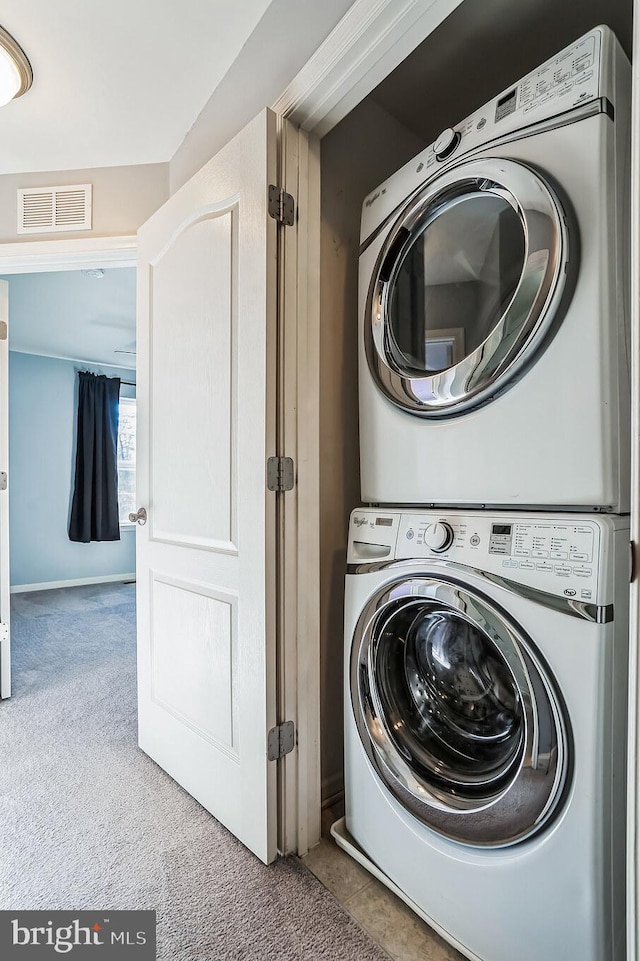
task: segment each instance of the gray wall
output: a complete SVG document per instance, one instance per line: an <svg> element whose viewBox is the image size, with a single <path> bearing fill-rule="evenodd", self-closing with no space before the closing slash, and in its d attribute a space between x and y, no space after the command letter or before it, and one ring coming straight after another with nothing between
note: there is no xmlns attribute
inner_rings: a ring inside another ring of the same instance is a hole
<svg viewBox="0 0 640 961"><path fill-rule="evenodd" d="M135 572L135 531L123 531L121 542L81 544L68 541L67 530L73 472L74 442L76 411L76 363L10 351L10 428L9 476L11 587ZM107 375L135 381L133 371L108 369Z"/></svg>
<svg viewBox="0 0 640 961"><path fill-rule="evenodd" d="M114 236L135 234L138 228L165 202L169 194L169 163L155 164L20 174L0 176L0 243L83 238L95 236ZM91 230L40 234L17 234L17 188L46 187L90 183L93 187L93 225Z"/></svg>
<svg viewBox="0 0 640 961"><path fill-rule="evenodd" d="M233 64L210 98L170 163L170 187L172 194L184 183L262 109L273 104L340 20L352 4L353 0L273 0Z"/></svg>
<svg viewBox="0 0 640 961"><path fill-rule="evenodd" d="M348 519L350 513L360 502L357 371L357 273L361 205L365 195L426 145L369 98L354 110L322 141L322 194L320 348L320 437L321 625L321 717L323 798L330 797L341 789L343 773L343 716L342 699L344 582Z"/></svg>

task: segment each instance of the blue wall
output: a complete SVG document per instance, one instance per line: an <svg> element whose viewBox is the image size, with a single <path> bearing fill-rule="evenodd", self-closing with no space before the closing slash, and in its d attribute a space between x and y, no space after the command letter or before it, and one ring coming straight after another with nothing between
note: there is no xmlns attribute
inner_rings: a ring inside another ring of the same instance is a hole
<svg viewBox="0 0 640 961"><path fill-rule="evenodd" d="M9 408L10 430L9 479L11 586L39 584L135 572L135 530L122 530L120 542L82 544L69 541L67 531L74 466L73 462L76 412L76 369L98 369L68 361L10 351L9 381L10 399ZM134 371L108 369L101 372L135 381Z"/></svg>

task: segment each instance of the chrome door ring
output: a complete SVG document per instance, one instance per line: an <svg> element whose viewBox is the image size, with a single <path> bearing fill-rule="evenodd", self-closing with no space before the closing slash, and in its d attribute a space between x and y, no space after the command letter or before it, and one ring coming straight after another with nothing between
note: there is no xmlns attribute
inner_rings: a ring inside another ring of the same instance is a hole
<svg viewBox="0 0 640 961"><path fill-rule="evenodd" d="M462 162L434 179L406 205L389 232L374 268L367 301L365 321L365 349L370 370L377 385L390 400L405 411L427 418L438 418L455 415L486 402L503 389L531 362L549 333L564 297L569 263L569 238L564 212L556 195L537 173L520 163L506 159L487 158ZM483 343L453 366L432 374L406 369L399 363L388 321L391 294L397 275L406 255L418 236L453 203L480 194L494 194L511 205L521 221L525 243L524 264L518 286L502 315ZM395 261L389 268L387 258Z"/></svg>
<svg viewBox="0 0 640 961"><path fill-rule="evenodd" d="M469 588L448 580L414 574L387 583L372 596L360 615L355 631L350 658L351 704L360 739L369 760L380 779L402 805L424 824L452 840L477 846L507 846L521 841L542 829L559 810L569 779L570 762L569 733L556 692L538 655L525 635L502 614L493 603ZM372 648L378 631L392 604L415 603L419 598L446 607L465 619L490 640L508 666L517 685L525 720L524 744L510 779L501 789L487 782L486 797L466 796L460 781L447 789L417 773L396 741L385 716L372 672Z"/></svg>

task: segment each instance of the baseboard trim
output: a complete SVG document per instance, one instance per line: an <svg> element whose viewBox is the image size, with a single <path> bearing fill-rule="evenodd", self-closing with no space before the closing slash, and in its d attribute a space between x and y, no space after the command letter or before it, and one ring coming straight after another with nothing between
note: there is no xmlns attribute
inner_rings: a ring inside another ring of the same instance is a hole
<svg viewBox="0 0 640 961"><path fill-rule="evenodd" d="M14 585L9 589L11 593L20 593L40 591L60 588L107 583L121 582L126 581L135 580L136 576L135 572L129 573L106 575L32 584Z"/></svg>
<svg viewBox="0 0 640 961"><path fill-rule="evenodd" d="M339 772L322 779L321 789L322 807L324 809L342 801L344 796L344 781L342 772Z"/></svg>

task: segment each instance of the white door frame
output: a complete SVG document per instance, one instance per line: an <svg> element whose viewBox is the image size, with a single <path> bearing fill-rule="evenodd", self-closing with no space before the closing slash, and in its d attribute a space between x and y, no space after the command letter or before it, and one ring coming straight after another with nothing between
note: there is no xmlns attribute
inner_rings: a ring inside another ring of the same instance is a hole
<svg viewBox="0 0 640 961"><path fill-rule="evenodd" d="M320 139L334 127L429 35L463 0L355 0L345 15L272 106L274 111Z"/></svg>
<svg viewBox="0 0 640 961"><path fill-rule="evenodd" d="M135 235L107 238L89 238L78 240L58 240L0 244L0 274L7 275L65 270L86 269L101 267L130 267L136 265L136 251L137 239ZM4 537L2 563L9 564L10 552L10 545ZM8 446L8 411L4 410L0 414L5 421L5 439ZM8 514L3 520L7 527L9 519ZM11 336L9 332L9 350L11 345ZM11 470L9 466L9 478Z"/></svg>
<svg viewBox="0 0 640 961"><path fill-rule="evenodd" d="M10 594L9 508L9 491L5 490L0 497L0 564L2 568L0 579L0 616L4 627L3 636L0 640L0 698L8 698L11 694L12 679L11 670ZM8 284L4 280L0 285L0 322L4 328L0 333L0 377L3 381L0 385L0 464L8 475L9 469L8 366Z"/></svg>
<svg viewBox="0 0 640 961"><path fill-rule="evenodd" d="M89 237L76 240L58 240L8 243L0 244L0 274L14 274L69 270L90 269L100 267L136 267L137 236L133 235L102 238Z"/></svg>
<svg viewBox="0 0 640 961"><path fill-rule="evenodd" d="M291 566L287 566L284 590L284 648L288 658L295 658L296 676L284 675L284 703L296 706L298 741L297 772L285 766L286 849L303 854L320 839L321 811L320 732L320 630L319 427L320 423L319 370L320 235L321 223L320 168L320 140L368 94L459 5L462 0L357 0L273 105L274 113L300 127L297 147L299 176L297 190L287 183L285 188L297 196L298 220L295 276L287 270L284 281L286 343L290 343L295 328L297 351L284 356L285 376L295 374L297 412L288 406L289 426L285 433L287 449L281 453L295 452L297 471L297 497L288 513L285 505L285 535ZM291 263L292 255L288 249L285 260ZM297 817L293 805L293 794L297 803Z"/></svg>
<svg viewBox="0 0 640 961"><path fill-rule="evenodd" d="M640 630L640 349L640 182L638 174L640 159L640 67L637 60L640 49L640 0L634 0L633 21L633 46L631 144L631 359L631 388L632 406L631 429L631 507L630 532L632 555L632 578L630 593L628 767L627 856L627 961L636 961L640 956L640 917L638 913L638 896L640 892L640 849L638 843L638 826L640 819L640 759L637 754L640 744L640 661L639 652Z"/></svg>

